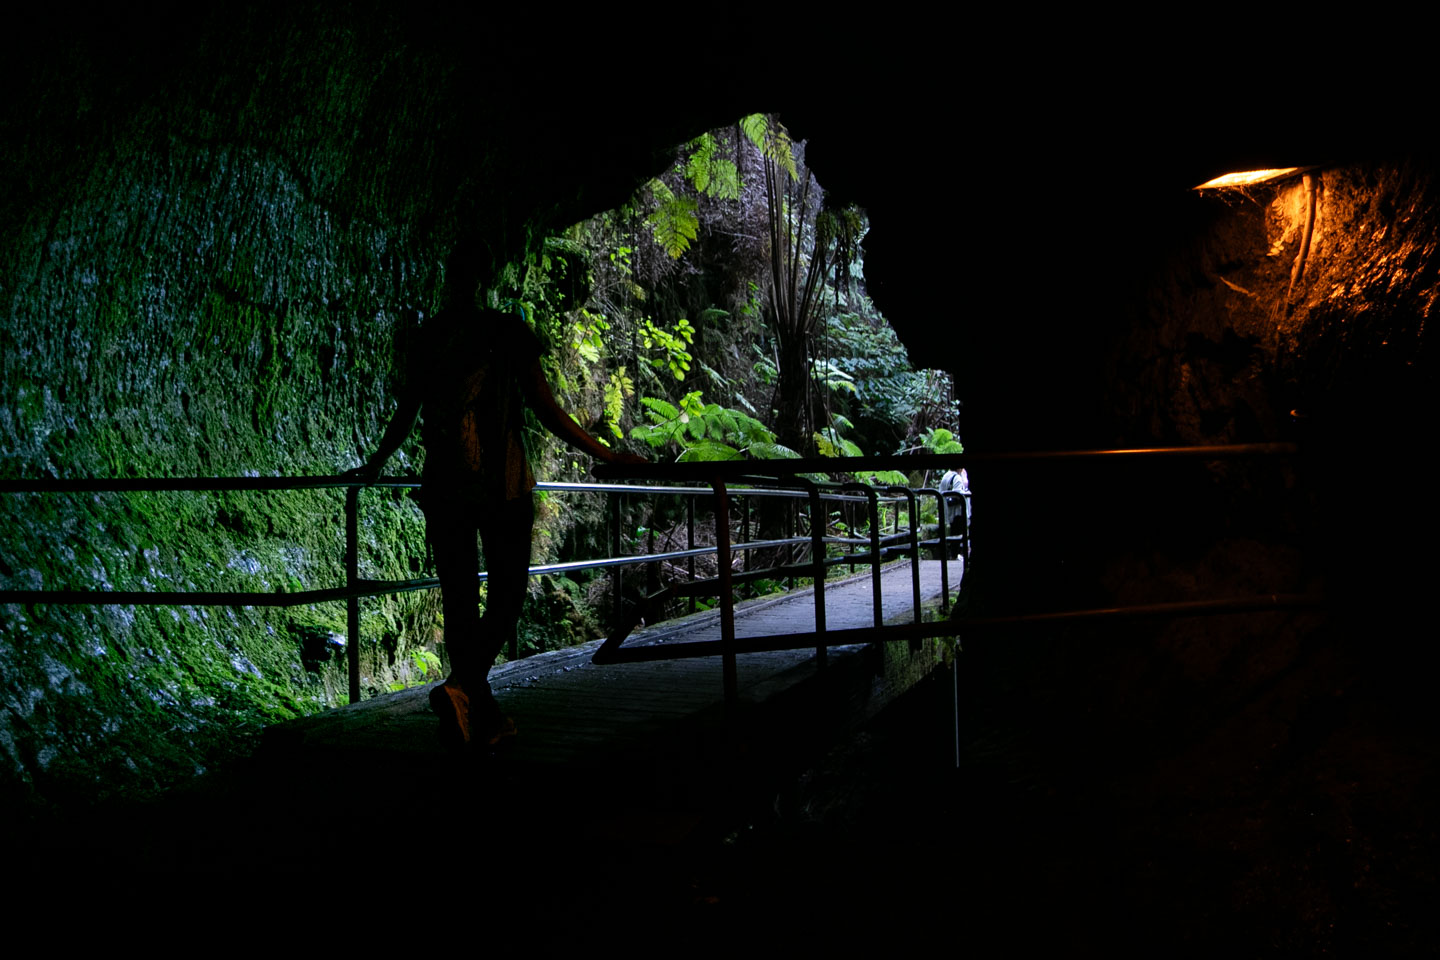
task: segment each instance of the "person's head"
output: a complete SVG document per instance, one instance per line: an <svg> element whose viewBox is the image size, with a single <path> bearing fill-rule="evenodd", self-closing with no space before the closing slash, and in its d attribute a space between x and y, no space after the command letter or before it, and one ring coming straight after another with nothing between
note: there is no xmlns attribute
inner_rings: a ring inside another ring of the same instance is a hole
<svg viewBox="0 0 1440 960"><path fill-rule="evenodd" d="M488 252L485 245L475 233L460 235L445 261L443 308L475 308L477 291L482 281Z"/></svg>

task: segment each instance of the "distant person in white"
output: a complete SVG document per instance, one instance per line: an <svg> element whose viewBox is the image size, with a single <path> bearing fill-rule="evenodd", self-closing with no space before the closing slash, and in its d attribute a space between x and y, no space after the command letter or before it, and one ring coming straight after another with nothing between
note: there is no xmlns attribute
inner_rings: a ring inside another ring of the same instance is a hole
<svg viewBox="0 0 1440 960"><path fill-rule="evenodd" d="M947 535L965 535L964 552L968 558L970 551L970 537L971 501L968 474L964 468L959 471L948 471L943 475L938 488L942 494L954 493L964 495L960 497L944 496L944 524ZM952 545L952 552L958 549Z"/></svg>

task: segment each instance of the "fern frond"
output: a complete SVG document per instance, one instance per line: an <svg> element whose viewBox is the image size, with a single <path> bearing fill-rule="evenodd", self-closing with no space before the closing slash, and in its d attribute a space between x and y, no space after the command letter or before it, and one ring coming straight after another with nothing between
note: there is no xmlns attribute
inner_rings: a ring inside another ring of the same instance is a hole
<svg viewBox="0 0 1440 960"><path fill-rule="evenodd" d="M749 443L766 443L775 441L775 434L769 430L758 420L736 413L735 417L737 433Z"/></svg>
<svg viewBox="0 0 1440 960"><path fill-rule="evenodd" d="M670 196L647 219L655 239L670 257L677 259L689 248L691 242L697 238L699 224L697 200L687 197L677 197L666 188Z"/></svg>
<svg viewBox="0 0 1440 960"><path fill-rule="evenodd" d="M901 486L908 486L909 478L903 473L899 471L889 470L884 471L875 471L870 474L871 482L878 484Z"/></svg>
<svg viewBox="0 0 1440 960"><path fill-rule="evenodd" d="M710 165L708 194L712 197L719 199L738 200L741 186L738 170L733 161L725 159L714 159Z"/></svg>
<svg viewBox="0 0 1440 960"><path fill-rule="evenodd" d="M717 407L717 412L712 421L721 431L721 437L737 437L742 435L735 417L728 411L721 409Z"/></svg>
<svg viewBox="0 0 1440 960"><path fill-rule="evenodd" d="M770 142L771 154L786 171L792 180L799 181L798 169L794 156L792 144L788 133L783 127L779 127L774 137Z"/></svg>
<svg viewBox="0 0 1440 960"><path fill-rule="evenodd" d="M673 405L662 399L649 396L641 397L641 404L647 408L647 416L654 419L656 423L660 423L679 419L680 411Z"/></svg>
<svg viewBox="0 0 1440 960"><path fill-rule="evenodd" d="M751 456L758 459L800 459L800 454L788 447L772 442L756 442L749 446L748 451Z"/></svg>
<svg viewBox="0 0 1440 960"><path fill-rule="evenodd" d="M741 130L757 149L764 151L766 137L769 130L769 120L764 114L758 113L742 118L739 123Z"/></svg>
<svg viewBox="0 0 1440 960"><path fill-rule="evenodd" d="M687 449L681 455L678 462L704 462L740 459L740 454L737 449L726 444L707 439L698 442Z"/></svg>
<svg viewBox="0 0 1440 960"><path fill-rule="evenodd" d="M670 442L672 434L667 425L658 426L638 425L632 428L630 435L632 439L640 440L655 450L665 446Z"/></svg>
<svg viewBox="0 0 1440 960"><path fill-rule="evenodd" d="M716 142L710 134L705 133L690 144L694 151L687 160L685 174L699 192L704 193L708 192L712 177L712 160L716 147Z"/></svg>
<svg viewBox="0 0 1440 960"><path fill-rule="evenodd" d="M701 369L713 383L718 388L722 390L729 386L729 381L717 371L702 360L697 360Z"/></svg>

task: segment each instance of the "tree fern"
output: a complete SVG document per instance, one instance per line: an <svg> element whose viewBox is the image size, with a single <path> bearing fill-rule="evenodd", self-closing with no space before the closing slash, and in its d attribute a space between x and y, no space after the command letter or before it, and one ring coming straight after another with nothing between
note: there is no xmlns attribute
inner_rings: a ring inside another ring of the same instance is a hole
<svg viewBox="0 0 1440 960"><path fill-rule="evenodd" d="M765 149L765 142L769 129L769 120L764 114L758 113L743 117L739 123L742 131L762 153Z"/></svg>
<svg viewBox="0 0 1440 960"><path fill-rule="evenodd" d="M767 158L773 160L786 171L792 180L799 180L798 168L794 156L792 144L788 131L774 119L763 114L753 114L742 119L740 125L742 131L761 152Z"/></svg>

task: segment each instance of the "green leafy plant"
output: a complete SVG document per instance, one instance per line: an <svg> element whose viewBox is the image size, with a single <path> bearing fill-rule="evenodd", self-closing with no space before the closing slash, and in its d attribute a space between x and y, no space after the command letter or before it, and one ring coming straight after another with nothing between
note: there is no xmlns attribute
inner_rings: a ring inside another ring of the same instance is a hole
<svg viewBox="0 0 1440 960"><path fill-rule="evenodd" d="M814 433L814 439L819 455L823 457L857 457L864 456L861 448L852 441L842 437L836 427L830 426Z"/></svg>
<svg viewBox="0 0 1440 960"><path fill-rule="evenodd" d="M753 375L760 384L768 386L776 383L779 377L779 370L774 360L762 350L758 344L752 344L752 350L757 358L752 366Z"/></svg>
<svg viewBox="0 0 1440 960"><path fill-rule="evenodd" d="M626 366L620 366L609 378L603 391L604 419L611 432L618 438L624 438L620 423L623 413L624 401L635 394L634 381L627 375Z"/></svg>
<svg viewBox="0 0 1440 960"><path fill-rule="evenodd" d="M443 669L439 657L433 652L426 649L412 648L408 651L409 657L409 680L398 680L389 682L386 686L390 692L397 692L413 686L422 685L439 678Z"/></svg>
<svg viewBox="0 0 1440 960"><path fill-rule="evenodd" d="M683 381L691 366L692 356L688 349L694 339L694 327L683 317L674 327L672 332L660 327L647 317L641 323L641 341L646 350L660 350L659 356L642 358L656 370L669 369L676 380Z"/></svg>
<svg viewBox="0 0 1440 960"><path fill-rule="evenodd" d="M662 399L648 396L640 398L648 422L632 428L631 437L644 442L654 449L679 448L679 462L727 460L750 458L763 459L795 458L798 453L775 442L775 435L755 419L740 411L702 402L701 391L692 391L682 398L678 406Z"/></svg>
<svg viewBox="0 0 1440 960"><path fill-rule="evenodd" d="M571 346L579 353L583 360L590 364L598 363L604 350L604 333L612 327L603 314L594 314L582 308L580 312L582 318L571 324L572 336Z"/></svg>
<svg viewBox="0 0 1440 960"><path fill-rule="evenodd" d="M952 432L943 428L930 428L919 438L921 447L928 452L938 454L964 454L964 447L954 436Z"/></svg>
<svg viewBox="0 0 1440 960"><path fill-rule="evenodd" d="M847 392L853 395L858 391L853 377L838 366L831 360L817 359L812 359L812 369L815 380L830 390Z"/></svg>
<svg viewBox="0 0 1440 960"><path fill-rule="evenodd" d="M428 679L438 677L442 670L442 665L438 656L432 651L425 649L412 649L410 652L412 665L417 676Z"/></svg>

